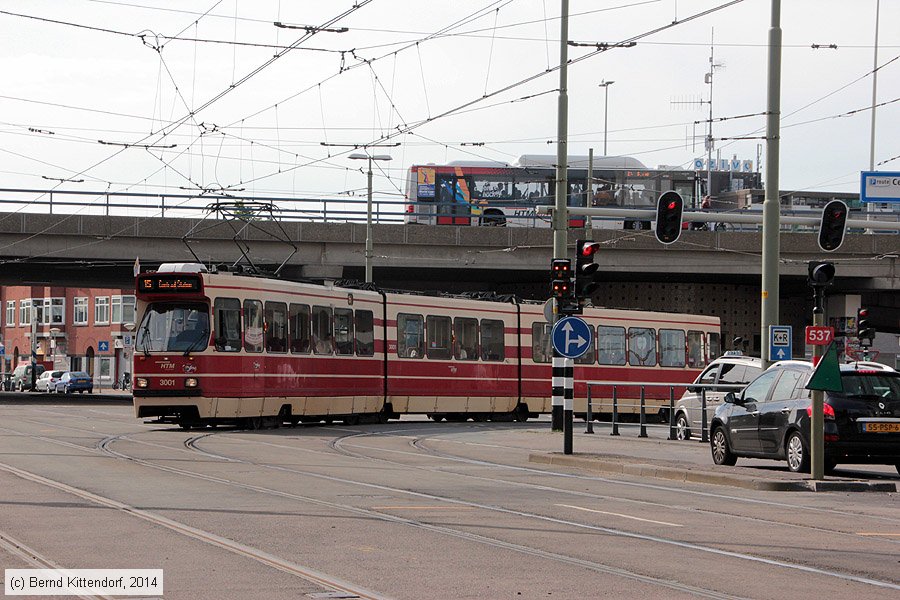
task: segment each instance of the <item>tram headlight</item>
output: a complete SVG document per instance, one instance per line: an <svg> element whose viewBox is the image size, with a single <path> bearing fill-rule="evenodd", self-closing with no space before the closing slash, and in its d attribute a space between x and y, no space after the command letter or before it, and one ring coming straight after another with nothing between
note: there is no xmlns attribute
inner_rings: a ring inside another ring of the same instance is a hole
<svg viewBox="0 0 900 600"><path fill-rule="evenodd" d="M198 386L198 382L197 378L191 377L185 379L185 387L190 388L195 388Z"/></svg>
<svg viewBox="0 0 900 600"><path fill-rule="evenodd" d="M147 388L149 385L149 381L147 378L139 377L135 379L134 383L137 388Z"/></svg>

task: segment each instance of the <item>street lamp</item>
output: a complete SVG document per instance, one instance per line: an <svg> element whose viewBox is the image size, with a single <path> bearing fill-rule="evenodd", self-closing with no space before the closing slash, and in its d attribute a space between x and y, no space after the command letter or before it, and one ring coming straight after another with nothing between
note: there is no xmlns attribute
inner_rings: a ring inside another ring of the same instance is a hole
<svg viewBox="0 0 900 600"><path fill-rule="evenodd" d="M53 368L56 369L57 343L57 337L61 330L60 328L54 327L49 328L50 337L51 359L53 363Z"/></svg>
<svg viewBox="0 0 900 600"><path fill-rule="evenodd" d="M371 155L367 153L354 153L349 155L348 158L356 160L368 160L367 183L367 219L366 223L365 260L365 281L370 284L373 280L372 260L373 256L372 225L372 200L373 184L372 161L388 161L392 160L392 156L383 154L379 155Z"/></svg>
<svg viewBox="0 0 900 600"><path fill-rule="evenodd" d="M599 87L603 87L605 91L604 108L604 156L607 156L607 144L608 122L608 87L615 82L613 81L607 81L603 80L599 86Z"/></svg>

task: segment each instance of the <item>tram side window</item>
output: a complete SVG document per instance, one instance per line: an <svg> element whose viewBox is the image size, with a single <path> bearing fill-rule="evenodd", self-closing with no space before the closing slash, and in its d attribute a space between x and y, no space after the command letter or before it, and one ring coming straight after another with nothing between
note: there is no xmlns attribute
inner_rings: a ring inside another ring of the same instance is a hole
<svg viewBox="0 0 900 600"><path fill-rule="evenodd" d="M374 324L372 311L364 310L356 310L355 315L356 345L356 354L359 356L374 356Z"/></svg>
<svg viewBox="0 0 900 600"><path fill-rule="evenodd" d="M244 317L244 349L248 352L258 353L263 351L263 307L261 302L256 300L245 300L243 305Z"/></svg>
<svg viewBox="0 0 900 600"><path fill-rule="evenodd" d="M596 360L595 342L594 344L595 337L593 325L588 325L590 332L590 338L588 342L588 346L586 352L581 356L573 360L577 364L594 364Z"/></svg>
<svg viewBox="0 0 900 600"><path fill-rule="evenodd" d="M426 319L427 357L430 359L441 359L446 360L451 358L451 318L444 316L436 316L428 315Z"/></svg>
<svg viewBox="0 0 900 600"><path fill-rule="evenodd" d="M650 328L628 328L628 348L629 364L633 366L655 366L657 362L656 351L656 333L654 329Z"/></svg>
<svg viewBox="0 0 900 600"><path fill-rule="evenodd" d="M683 368L685 365L685 332L681 330L659 329L659 365L665 367L678 367Z"/></svg>
<svg viewBox="0 0 900 600"><path fill-rule="evenodd" d="M311 327L313 353L320 355L327 355L333 353L333 335L332 324L333 316L331 307L313 306L311 315L312 319L312 329Z"/></svg>
<svg viewBox="0 0 900 600"><path fill-rule="evenodd" d="M239 352L241 348L241 304L239 300L234 298L216 298L214 302L214 310L215 344L216 350L226 352Z"/></svg>
<svg viewBox="0 0 900 600"><path fill-rule="evenodd" d="M408 358L420 358L424 356L424 321L422 315L406 314L400 313L397 318L397 346L398 356Z"/></svg>
<svg viewBox="0 0 900 600"><path fill-rule="evenodd" d="M603 326L599 326L597 331L599 364L604 365L624 365L626 356L626 337L624 327Z"/></svg>
<svg viewBox="0 0 900 600"><path fill-rule="evenodd" d="M550 331L552 331L548 322L535 322L532 326L532 360L537 363L549 363L552 356Z"/></svg>
<svg viewBox="0 0 900 600"><path fill-rule="evenodd" d="M478 324L477 319L460 317L454 320L454 334L455 338L454 357L459 360L478 360Z"/></svg>
<svg viewBox="0 0 900 600"><path fill-rule="evenodd" d="M690 368L700 368L706 364L704 359L705 349L703 332L699 331L688 331L687 336L687 366Z"/></svg>
<svg viewBox="0 0 900 600"><path fill-rule="evenodd" d="M338 355L352 355L354 350L353 345L354 338L353 311L349 309L338 308L334 310L334 332L335 350Z"/></svg>
<svg viewBox="0 0 900 600"><path fill-rule="evenodd" d="M308 305L292 304L291 303L289 309L290 341L290 349L292 353L302 353L307 354L310 350L310 309Z"/></svg>
<svg viewBox="0 0 900 600"><path fill-rule="evenodd" d="M482 360L489 361L501 361L505 359L505 346L504 325L503 321L483 319L481 322L481 338Z"/></svg>
<svg viewBox="0 0 900 600"><path fill-rule="evenodd" d="M710 362L722 354L721 347L721 338L719 333L711 332L707 334L708 338L708 352L707 361Z"/></svg>
<svg viewBox="0 0 900 600"><path fill-rule="evenodd" d="M287 336L286 304L275 302L265 302L265 344L267 352L286 352Z"/></svg>

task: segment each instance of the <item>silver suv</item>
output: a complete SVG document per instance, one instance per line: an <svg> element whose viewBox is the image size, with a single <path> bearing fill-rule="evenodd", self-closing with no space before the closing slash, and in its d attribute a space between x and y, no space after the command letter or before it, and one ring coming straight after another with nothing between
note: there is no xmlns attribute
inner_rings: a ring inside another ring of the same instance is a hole
<svg viewBox="0 0 900 600"><path fill-rule="evenodd" d="M763 372L761 359L742 355L739 351L729 351L709 364L675 405L676 436L678 440L690 440L693 431L700 432L702 425L702 390L705 390L707 409L707 423L711 420L716 408L721 405L728 391L736 391L735 387L725 387L721 389L715 386L744 386Z"/></svg>

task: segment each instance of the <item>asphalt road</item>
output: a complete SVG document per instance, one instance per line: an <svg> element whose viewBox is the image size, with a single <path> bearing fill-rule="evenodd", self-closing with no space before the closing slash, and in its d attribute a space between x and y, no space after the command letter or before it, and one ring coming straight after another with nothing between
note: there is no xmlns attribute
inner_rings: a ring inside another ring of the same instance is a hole
<svg viewBox="0 0 900 600"><path fill-rule="evenodd" d="M530 453L560 451L563 442L544 419L526 423L433 423L418 419L359 427L315 426L253 432L218 429L187 432L137 421L125 404L0 403L0 567L161 568L165 573L165 598L576 598L613 597L642 598L900 598L900 504L897 493L765 492L622 475L607 475L528 462ZM696 442L667 442L661 430L642 440L628 427L615 439L601 426L593 437L578 428L575 441L576 453L606 452L643 462L663 459L710 469L708 449ZM771 461L741 461L736 468L760 476L797 477ZM892 467L865 467L840 470L843 477L897 478Z"/></svg>

